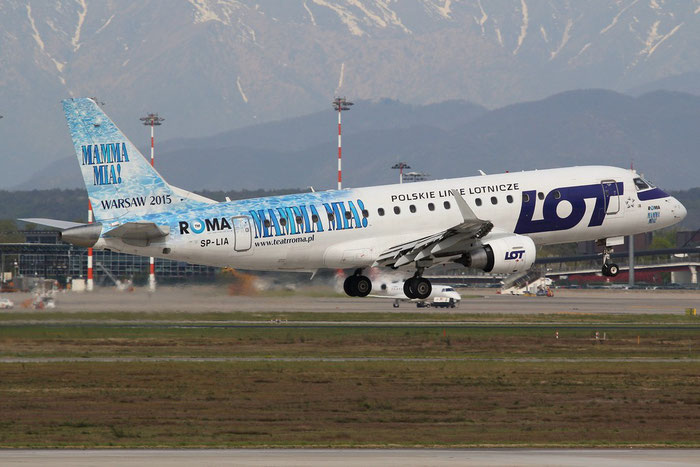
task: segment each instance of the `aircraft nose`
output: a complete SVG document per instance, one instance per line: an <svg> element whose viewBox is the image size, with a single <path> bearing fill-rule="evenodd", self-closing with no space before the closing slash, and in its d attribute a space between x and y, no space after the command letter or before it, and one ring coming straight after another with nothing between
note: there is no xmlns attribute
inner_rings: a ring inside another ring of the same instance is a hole
<svg viewBox="0 0 700 467"><path fill-rule="evenodd" d="M680 201L674 198L673 209L672 207L674 217L680 221L684 219L685 218L687 214L687 210Z"/></svg>

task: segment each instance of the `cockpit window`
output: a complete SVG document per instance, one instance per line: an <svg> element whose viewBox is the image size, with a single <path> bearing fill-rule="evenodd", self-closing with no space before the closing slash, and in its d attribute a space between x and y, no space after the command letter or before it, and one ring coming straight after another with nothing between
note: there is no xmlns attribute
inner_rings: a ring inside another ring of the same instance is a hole
<svg viewBox="0 0 700 467"><path fill-rule="evenodd" d="M650 188L648 184L643 180L640 178L634 178L634 183L637 190L638 191L645 190Z"/></svg>
<svg viewBox="0 0 700 467"><path fill-rule="evenodd" d="M643 176L640 177L646 185L650 188L654 188L656 187L651 181L647 179Z"/></svg>

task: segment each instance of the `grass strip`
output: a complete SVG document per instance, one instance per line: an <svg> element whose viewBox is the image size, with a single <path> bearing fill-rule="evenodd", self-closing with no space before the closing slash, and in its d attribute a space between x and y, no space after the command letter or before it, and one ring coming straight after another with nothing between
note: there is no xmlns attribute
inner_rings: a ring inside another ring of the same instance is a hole
<svg viewBox="0 0 700 467"><path fill-rule="evenodd" d="M385 362L217 363L166 363L0 364L0 401L0 448L183 447L409 447L413 446L466 447L561 447L700 447L700 375L698 364L608 363L551 363L473 362L417 363Z"/></svg>

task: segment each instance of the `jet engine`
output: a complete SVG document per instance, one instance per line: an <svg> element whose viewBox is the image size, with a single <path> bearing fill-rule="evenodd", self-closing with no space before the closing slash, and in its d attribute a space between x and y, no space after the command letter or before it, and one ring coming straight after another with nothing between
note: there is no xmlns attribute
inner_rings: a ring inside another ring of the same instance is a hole
<svg viewBox="0 0 700 467"><path fill-rule="evenodd" d="M64 241L75 245L89 248L94 246L99 239L102 231L102 224L95 223L93 224L88 224L70 228L62 231L61 234L61 239Z"/></svg>
<svg viewBox="0 0 700 467"><path fill-rule="evenodd" d="M499 238L485 242L480 247L465 253L455 261L465 266L484 270L485 272L500 273L506 274L528 270L534 262L536 257L536 248L534 243L530 237L514 234L513 235Z"/></svg>

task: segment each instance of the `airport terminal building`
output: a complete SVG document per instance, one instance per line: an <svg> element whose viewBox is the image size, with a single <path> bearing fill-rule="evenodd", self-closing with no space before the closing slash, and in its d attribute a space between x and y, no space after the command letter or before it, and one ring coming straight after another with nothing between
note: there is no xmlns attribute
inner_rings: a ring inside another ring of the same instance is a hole
<svg viewBox="0 0 700 467"><path fill-rule="evenodd" d="M57 231L20 231L26 241L19 243L0 243L0 270L5 272L5 281L18 276L52 278L64 285L72 279L87 278L87 248L79 247L60 241ZM114 279L131 279L138 283L147 280L149 268L149 258L109 251L93 250L94 278L96 285L113 285ZM219 268L155 258L155 271L158 282L165 283L173 283L192 280L206 282L214 280Z"/></svg>

